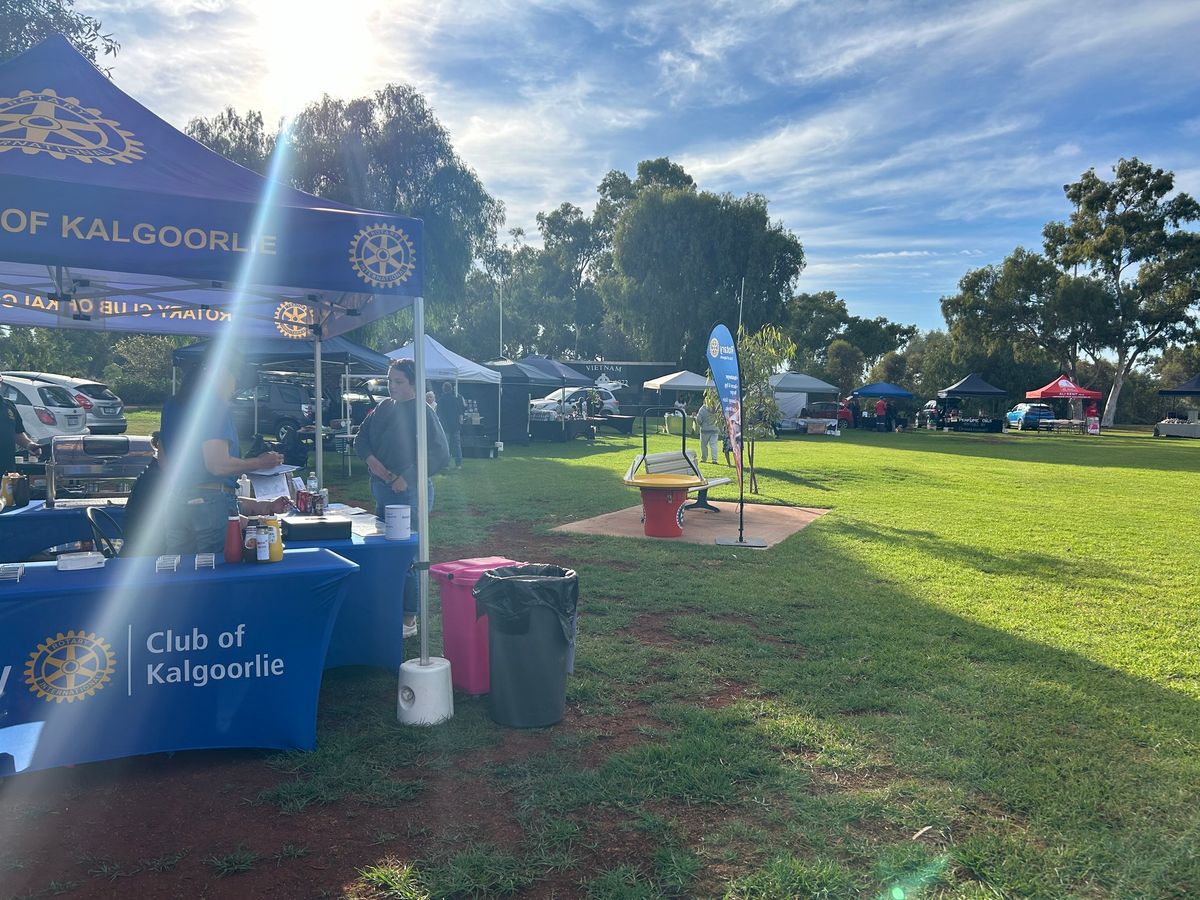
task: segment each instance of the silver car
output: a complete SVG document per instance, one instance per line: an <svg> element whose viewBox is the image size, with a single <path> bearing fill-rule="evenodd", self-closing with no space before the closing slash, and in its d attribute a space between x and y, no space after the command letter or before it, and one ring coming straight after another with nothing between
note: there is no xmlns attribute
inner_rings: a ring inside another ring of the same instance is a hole
<svg viewBox="0 0 1200 900"><path fill-rule="evenodd" d="M4 374L43 383L57 385L67 390L85 412L87 430L94 434L122 434L128 429L122 400L104 384L96 381L51 373L41 373L21 371L11 371Z"/></svg>
<svg viewBox="0 0 1200 900"><path fill-rule="evenodd" d="M84 410L76 402L69 391L61 386L13 376L4 372L0 393L16 405L26 434L39 445L48 446L56 435L85 434Z"/></svg>

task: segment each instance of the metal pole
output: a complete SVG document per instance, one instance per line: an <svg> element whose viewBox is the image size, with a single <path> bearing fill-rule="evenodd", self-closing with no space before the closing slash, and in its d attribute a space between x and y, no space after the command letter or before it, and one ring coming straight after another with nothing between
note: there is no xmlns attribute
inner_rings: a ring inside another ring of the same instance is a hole
<svg viewBox="0 0 1200 900"><path fill-rule="evenodd" d="M315 388L315 421L316 433L315 437L316 471L319 485L323 485L323 401L322 360L322 346L320 326L317 326L314 348Z"/></svg>
<svg viewBox="0 0 1200 900"><path fill-rule="evenodd" d="M414 406L416 419L417 459L417 480L418 556L414 564L418 567L419 586L420 636L420 666L430 665L429 648L428 621L429 514L428 506L427 409L426 399L423 297L416 297L413 304L414 330L415 399Z"/></svg>
<svg viewBox="0 0 1200 900"><path fill-rule="evenodd" d="M504 358L503 334L503 282L502 277L499 286L499 358ZM501 435L502 409L502 378L497 384L497 405L496 442L498 443L502 440Z"/></svg>

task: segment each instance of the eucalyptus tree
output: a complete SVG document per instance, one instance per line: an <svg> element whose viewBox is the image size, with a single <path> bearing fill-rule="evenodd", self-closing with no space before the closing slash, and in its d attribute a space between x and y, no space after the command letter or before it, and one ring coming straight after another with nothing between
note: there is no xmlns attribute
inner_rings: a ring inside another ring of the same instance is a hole
<svg viewBox="0 0 1200 900"><path fill-rule="evenodd" d="M1152 353L1194 337L1197 332L1197 303L1200 298L1200 234L1182 227L1200 218L1200 205L1187 193L1174 194L1174 174L1133 159L1122 159L1113 167L1114 179L1106 181L1090 169L1076 182L1063 187L1074 209L1067 222L1048 222L1043 231L1046 254L1062 271L1090 278L1105 291L1106 324L1110 331L1106 344L1115 357L1112 387L1104 407L1103 425L1112 424L1125 378Z"/></svg>
<svg viewBox="0 0 1200 900"><path fill-rule="evenodd" d="M959 294L941 299L942 312L957 346L978 344L992 354L1008 346L1046 354L1072 379L1078 379L1081 355L1095 363L1112 338L1106 292L1098 281L1063 271L1046 256L1018 247L998 266L988 266L968 272L959 282Z"/></svg>
<svg viewBox="0 0 1200 900"><path fill-rule="evenodd" d="M453 328L457 305L461 302L472 267L496 243L496 230L504 221L504 206L487 192L475 172L456 154L450 136L416 88L404 84L390 84L368 96L345 100L325 96L308 105L294 120L286 135L266 132L259 112L227 109L212 118L192 120L187 131L207 146L257 171L265 171L268 156L280 139L287 141L286 178L292 186L324 198L355 206L418 217L424 222L425 294L430 330ZM370 323L362 332L365 341L382 346L393 342L402 321Z"/></svg>
<svg viewBox="0 0 1200 900"><path fill-rule="evenodd" d="M622 209L614 234L614 273L619 283L605 295L645 353L656 360L680 360L685 367L702 367L707 336L714 321L738 322L744 283L744 303L740 315L747 331L755 331L766 324L780 321L805 263L801 242L780 224L769 219L766 199L754 194L741 198L696 191L690 187L649 183Z"/></svg>
<svg viewBox="0 0 1200 900"><path fill-rule="evenodd" d="M10 59L53 35L62 35L86 58L95 65L102 57L115 56L121 47L112 35L104 32L101 22L95 17L78 12L74 8L74 0L0 0L0 63ZM109 70L102 69L107 75Z"/></svg>

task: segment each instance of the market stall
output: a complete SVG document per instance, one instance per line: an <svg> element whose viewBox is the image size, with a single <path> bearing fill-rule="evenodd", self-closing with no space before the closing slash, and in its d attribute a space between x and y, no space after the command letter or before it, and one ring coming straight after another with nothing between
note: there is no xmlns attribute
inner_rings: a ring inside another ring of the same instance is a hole
<svg viewBox="0 0 1200 900"><path fill-rule="evenodd" d="M1091 401L1085 408L1084 416L1039 421L1039 430L1056 431L1076 431L1096 435L1100 434L1098 409L1095 402L1103 398L1103 392L1082 388L1065 375L1061 375L1041 388L1027 392L1025 398L1032 400L1043 400L1058 399Z"/></svg>
<svg viewBox="0 0 1200 900"><path fill-rule="evenodd" d="M498 373L501 377L500 404L500 438L501 442L526 445L530 440L529 426L530 422L529 407L530 401L559 386L558 380L520 362L498 357L485 363L486 367Z"/></svg>
<svg viewBox="0 0 1200 900"><path fill-rule="evenodd" d="M837 387L814 377L802 373L786 372L771 376L768 380L781 416L776 428L777 433L795 432L804 433L829 433L832 421L832 430L837 431L839 424L837 419L811 415L809 407L809 395L833 396L834 400L839 392Z"/></svg>
<svg viewBox="0 0 1200 900"><path fill-rule="evenodd" d="M568 441L578 437L593 439L600 424L598 421L590 421L587 414L577 415L572 411L560 412L551 420L539 420L531 416L529 422L530 439L552 441ZM543 356L529 355L518 362L537 371L544 377L553 379L555 388L559 388L565 393L568 387L594 387L594 381L559 361Z"/></svg>
<svg viewBox="0 0 1200 900"><path fill-rule="evenodd" d="M1004 419L996 410L994 404L1006 395L1005 391L988 383L978 373L972 373L950 386L938 391L935 411L928 418L929 428L963 432L1002 432ZM981 406L973 413L963 405L962 400L977 398L993 401L991 411L986 413Z"/></svg>
<svg viewBox="0 0 1200 900"><path fill-rule="evenodd" d="M902 402L906 404L915 397L912 393L897 385L884 382L878 382L862 386L851 393L852 398L882 400L884 404ZM886 430L885 421L870 404L864 404L860 420L859 427L878 430ZM909 423L908 417L896 415L893 423L895 427L907 428Z"/></svg>
<svg viewBox="0 0 1200 900"><path fill-rule="evenodd" d="M1195 407L1185 410L1174 410L1155 426L1154 436L1200 438L1200 412ZM1158 391L1160 396L1176 398L1200 396L1200 373L1175 388Z"/></svg>
<svg viewBox="0 0 1200 900"><path fill-rule="evenodd" d="M279 335L312 347L318 396L321 392L323 342L404 308L413 308L418 392L423 392L423 226L419 220L351 207L292 189L276 177L264 178L220 157L181 133L129 97L62 39L56 36L0 66L0 91L13 122L4 137L7 153L0 153L0 191L6 208L4 240L0 247L0 326L56 327L215 337L215 372L245 343ZM289 576L289 566L229 566L176 579L182 591L242 622L263 614L263 630L303 631L306 659L316 658L316 677L288 688L287 696L310 698L302 725L272 733L269 724L285 704L244 689L218 692L216 701L222 723L247 720L247 729L230 730L215 743L181 742L146 729L148 749L176 746L312 746L312 717L324 649L337 607L329 575L342 582L354 565L314 550L322 566ZM148 615L163 622L162 579L142 570L155 561L134 559L78 574L33 567L21 581L3 582L4 597L23 623L20 640L4 647L10 660L35 652L24 640L37 632L39 642L65 628L108 629L113 622L132 625ZM36 732L38 758L50 760L43 737L101 730L118 735L97 758L148 750L122 721L190 716L193 702L203 729L208 701L177 686L94 721L52 717L38 727L23 690L0 692L0 739ZM423 452L418 454L417 503L414 514L419 560L428 561L427 463ZM81 623L77 603L68 622L58 615L57 597L71 593L91 596L104 617ZM421 615L421 666L428 664L428 614ZM427 565L420 565L422 613L427 608ZM425 417L417 416L417 446L425 445ZM277 592L287 603L260 603L259 596ZM84 579L96 588L76 592ZM170 708L154 705L169 694Z"/></svg>

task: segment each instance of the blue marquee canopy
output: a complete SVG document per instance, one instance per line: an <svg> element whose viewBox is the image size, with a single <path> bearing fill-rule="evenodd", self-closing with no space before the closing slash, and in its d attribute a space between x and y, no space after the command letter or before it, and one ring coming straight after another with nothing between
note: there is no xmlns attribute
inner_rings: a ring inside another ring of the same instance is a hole
<svg viewBox="0 0 1200 900"><path fill-rule="evenodd" d="M409 305L423 290L422 222L410 218L360 210L300 192L236 165L194 141L126 95L61 37L54 37L0 66L0 324L216 336L229 324L239 295L245 297L236 316L238 337L330 338Z"/></svg>
<svg viewBox="0 0 1200 900"><path fill-rule="evenodd" d="M852 396L861 397L872 397L888 399L912 399L914 395L905 389L894 384L883 382L878 382L862 386L852 392Z"/></svg>
<svg viewBox="0 0 1200 900"><path fill-rule="evenodd" d="M309 371L314 369L314 350L312 341L298 341L280 337L248 341L239 344L239 354L242 362L248 365L289 368L299 371ZM390 361L387 356L356 343L343 335L322 342L322 365L329 368L345 369L360 375L386 375ZM172 354L172 364L181 367L205 358L210 351L211 341L205 340L174 350Z"/></svg>

